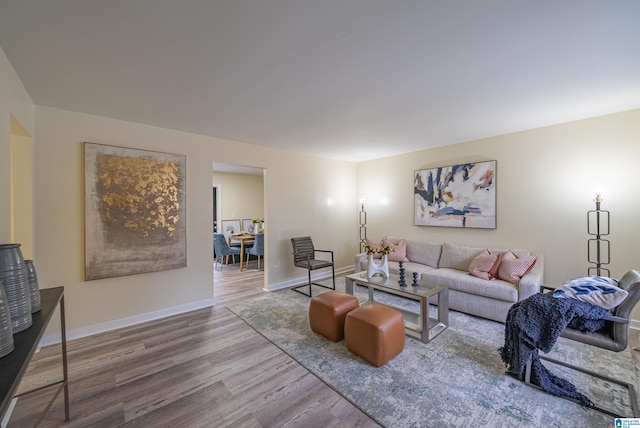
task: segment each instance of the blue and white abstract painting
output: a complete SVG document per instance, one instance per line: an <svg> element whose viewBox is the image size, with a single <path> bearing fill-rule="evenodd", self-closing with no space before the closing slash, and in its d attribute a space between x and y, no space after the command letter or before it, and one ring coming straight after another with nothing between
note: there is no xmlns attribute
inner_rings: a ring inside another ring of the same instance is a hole
<svg viewBox="0 0 640 428"><path fill-rule="evenodd" d="M415 215L414 220L415 225L496 229L496 160L462 164L415 171L414 182Z"/></svg>

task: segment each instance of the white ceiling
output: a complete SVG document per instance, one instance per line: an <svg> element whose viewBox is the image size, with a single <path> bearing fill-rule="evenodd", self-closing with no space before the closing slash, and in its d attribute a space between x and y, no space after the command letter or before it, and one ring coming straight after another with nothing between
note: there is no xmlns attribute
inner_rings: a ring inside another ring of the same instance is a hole
<svg viewBox="0 0 640 428"><path fill-rule="evenodd" d="M36 104L59 108L350 161L360 161L605 114L640 108L640 0L165 0L0 0L0 44Z"/></svg>

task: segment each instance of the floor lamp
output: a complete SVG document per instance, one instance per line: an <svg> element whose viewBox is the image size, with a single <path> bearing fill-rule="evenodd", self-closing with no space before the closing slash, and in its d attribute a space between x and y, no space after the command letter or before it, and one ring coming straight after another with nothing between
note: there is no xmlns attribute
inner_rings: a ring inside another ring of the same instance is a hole
<svg viewBox="0 0 640 428"><path fill-rule="evenodd" d="M593 265L588 267L588 275L603 276L611 277L609 269L601 266L610 264L610 241L601 237L609 235L610 225L610 218L609 211L601 210L601 202L603 201L601 193L596 193L594 200L597 209L587 211L587 222L588 234L595 237L588 240L588 262Z"/></svg>
<svg viewBox="0 0 640 428"><path fill-rule="evenodd" d="M361 202L361 210L359 213L359 225L360 223L359 233L361 249L361 251L364 251L367 244L366 241L367 236L366 233L366 212L364 209L364 202Z"/></svg>

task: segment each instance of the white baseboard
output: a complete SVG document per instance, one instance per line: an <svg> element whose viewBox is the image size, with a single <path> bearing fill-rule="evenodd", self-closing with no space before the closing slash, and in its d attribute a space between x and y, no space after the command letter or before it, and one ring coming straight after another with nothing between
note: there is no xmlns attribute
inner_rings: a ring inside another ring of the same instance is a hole
<svg viewBox="0 0 640 428"><path fill-rule="evenodd" d="M212 307L214 303L213 298L161 310L90 326L75 329L67 330L67 340L71 340L98 334L125 327L191 311L207 307ZM305 276L277 284L273 284L265 291L273 291L306 283L308 279L306 275ZM53 333L42 338L38 348L60 343L60 333ZM312 274L312 281L316 281L331 278L331 273L322 272L318 274ZM352 266L335 270L337 276L353 270Z"/></svg>
<svg viewBox="0 0 640 428"><path fill-rule="evenodd" d="M67 330L67 340L71 340L102 333L116 329L154 320L159 319L208 307L212 307L214 303L213 298L161 310L90 326L76 329ZM301 277L270 285L265 291L274 291L299 285L306 283L308 279L307 275ZM61 342L60 341L60 333L55 333L43 337L37 349ZM312 274L312 281L318 281L331 278L331 272L324 272L316 274ZM335 270L336 275L342 275L354 270L352 267L346 267ZM629 325L630 328L640 330L640 320L631 319Z"/></svg>
<svg viewBox="0 0 640 428"><path fill-rule="evenodd" d="M287 281L274 284L270 284L268 289L264 289L267 291L276 291L281 289L288 288L308 283L308 277L309 276L305 275L297 278L291 279ZM312 281L318 281L331 278L331 272L323 271L320 273L312 273L311 277ZM343 267L335 271L336 276L348 273L354 271L353 267Z"/></svg>
<svg viewBox="0 0 640 428"><path fill-rule="evenodd" d="M147 313L81 328L66 330L67 340L71 340L89 336L129 326L191 311L208 307L212 307L214 303L213 299L204 300ZM59 333L55 333L43 337L38 348L60 343L61 339Z"/></svg>

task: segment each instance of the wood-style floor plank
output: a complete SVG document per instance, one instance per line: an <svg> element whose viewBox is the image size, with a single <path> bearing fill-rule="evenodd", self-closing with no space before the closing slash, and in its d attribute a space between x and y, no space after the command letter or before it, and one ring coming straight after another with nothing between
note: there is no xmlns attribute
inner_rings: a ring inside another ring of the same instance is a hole
<svg viewBox="0 0 640 428"><path fill-rule="evenodd" d="M257 271L250 262L250 270L240 271L237 265L225 266L223 272L215 271L214 307L199 310L71 341L68 345L72 421L64 422L63 400L60 396L47 414L41 427L247 427L378 427L376 423L242 321L224 306L231 303L264 296L262 271ZM20 389L25 390L60 379L60 345L46 348L37 353L29 367ZM51 395L50 389L19 399L8 427L31 427ZM630 330L631 344L636 348L640 343L638 331ZM635 366L640 367L639 351L633 350Z"/></svg>
<svg viewBox="0 0 640 428"><path fill-rule="evenodd" d="M59 396L40 425L44 427L235 427L340 427L349 426L378 427L375 422L226 309L225 305L263 296L264 276L251 261L248 270L240 271L237 265L225 266L223 271L216 270L214 274L214 307L199 310L71 341L68 346L71 410L72 421L64 422L63 400ZM44 348L36 354L19 389L24 390L60 379L60 345ZM19 399L9 423L9 428L31 426L51 395L50 389Z"/></svg>

